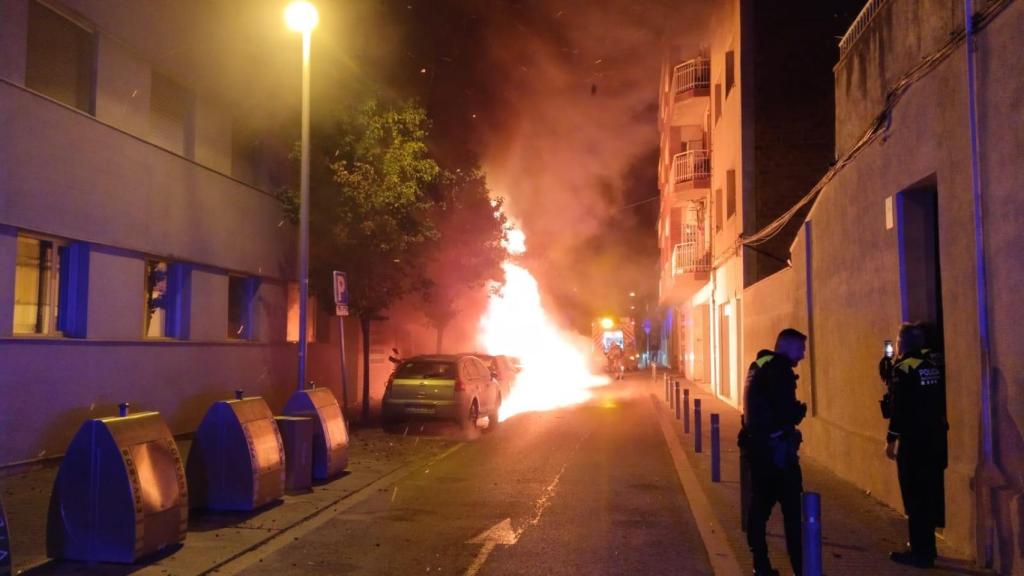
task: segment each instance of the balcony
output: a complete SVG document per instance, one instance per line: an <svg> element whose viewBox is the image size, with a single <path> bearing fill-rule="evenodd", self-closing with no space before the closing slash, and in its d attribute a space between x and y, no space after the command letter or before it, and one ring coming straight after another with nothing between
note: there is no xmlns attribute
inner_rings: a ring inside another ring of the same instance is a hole
<svg viewBox="0 0 1024 576"><path fill-rule="evenodd" d="M671 179L674 203L690 200L696 200L705 195L706 190L710 188L711 170L711 159L709 150L692 150L675 155L672 160Z"/></svg>
<svg viewBox="0 0 1024 576"><path fill-rule="evenodd" d="M673 71L672 94L672 108L670 117L672 125L688 125L699 124L707 107L707 100L710 95L710 59L700 57L675 66Z"/></svg>
<svg viewBox="0 0 1024 576"><path fill-rule="evenodd" d="M711 268L711 254L706 232L703 226L695 224L686 224L683 230L682 241L673 247L671 259L662 277L661 305L672 305L684 302L698 292L709 280Z"/></svg>

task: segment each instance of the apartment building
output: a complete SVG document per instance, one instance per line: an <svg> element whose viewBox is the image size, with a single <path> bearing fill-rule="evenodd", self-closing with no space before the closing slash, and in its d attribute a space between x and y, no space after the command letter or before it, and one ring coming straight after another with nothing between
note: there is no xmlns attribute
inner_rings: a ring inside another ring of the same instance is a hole
<svg viewBox="0 0 1024 576"><path fill-rule="evenodd" d="M661 250L660 304L666 309L662 349L669 352L664 360L692 380L708 384L721 398L737 406L741 403L743 377L750 358L744 356L743 289L787 266L792 226L783 235L757 246L742 245L741 238L760 229L791 207L820 176L832 161L832 108L831 69L836 53L834 37L839 2L796 2L785 10L749 0L716 3L703 47L692 51L668 50L661 81L659 128L661 140L659 183L662 198L658 233Z"/></svg>
<svg viewBox="0 0 1024 576"><path fill-rule="evenodd" d="M210 402L242 389L281 404L294 385L296 347L287 343L286 324L290 306L294 309L294 229L283 220L280 205L271 190L285 179L274 171L275 159L286 159L288 140L276 148L246 121L260 114L253 104L297 114L260 87L267 69L251 61L229 60L236 54L220 44L230 33L231 18L216 19L218 3L102 2L87 0L4 0L0 5L0 391L0 466L59 455L83 419L114 414L119 403L128 402L137 410L160 410L176 434L193 430ZM295 39L293 78L271 79L298 87L298 45ZM220 64L232 64L234 85ZM251 90L239 89L239 79L250 81Z"/></svg>

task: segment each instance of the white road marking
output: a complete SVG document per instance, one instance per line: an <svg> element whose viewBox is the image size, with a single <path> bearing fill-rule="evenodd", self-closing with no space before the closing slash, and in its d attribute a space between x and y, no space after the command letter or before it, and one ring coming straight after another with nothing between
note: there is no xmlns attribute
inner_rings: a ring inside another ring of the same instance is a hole
<svg viewBox="0 0 1024 576"><path fill-rule="evenodd" d="M497 545L511 546L517 542L519 536L519 532L513 531L510 518L507 518L473 538L467 541L468 544L483 544L482 548L474 560L465 573L465 576L475 576L483 566L491 553Z"/></svg>
<svg viewBox="0 0 1024 576"><path fill-rule="evenodd" d="M494 526L466 542L470 544L482 544L484 545L463 576L475 576L483 566L497 545L511 546L515 544L528 527L537 525L545 511L550 505L555 494L561 477L565 471L569 462L578 450L583 441L589 436L589 432L580 438L576 445L570 453L552 481L541 493L535 504L534 512L530 519L516 530L512 529L511 519L507 518Z"/></svg>

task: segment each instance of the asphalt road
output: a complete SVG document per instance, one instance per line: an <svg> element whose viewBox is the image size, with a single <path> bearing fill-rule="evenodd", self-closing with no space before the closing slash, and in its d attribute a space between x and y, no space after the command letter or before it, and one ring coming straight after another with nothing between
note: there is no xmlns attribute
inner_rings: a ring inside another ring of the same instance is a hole
<svg viewBox="0 0 1024 576"><path fill-rule="evenodd" d="M446 456L392 484L378 487L374 494L283 544L249 554L244 574L436 574L476 575L537 574L711 574L707 556L646 392L635 382L602 389L593 403L553 412L522 414L469 441ZM431 436L452 432L442 427L413 425L407 433Z"/></svg>

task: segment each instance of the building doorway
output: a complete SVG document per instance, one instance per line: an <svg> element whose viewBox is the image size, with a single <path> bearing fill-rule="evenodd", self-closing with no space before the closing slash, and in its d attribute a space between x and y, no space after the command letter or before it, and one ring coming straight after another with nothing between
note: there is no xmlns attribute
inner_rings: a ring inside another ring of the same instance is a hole
<svg viewBox="0 0 1024 576"><path fill-rule="evenodd" d="M943 310L942 301L937 187L933 177L899 193L897 203L899 231L900 287L902 321L907 322L926 322L932 329L929 346L943 349Z"/></svg>

